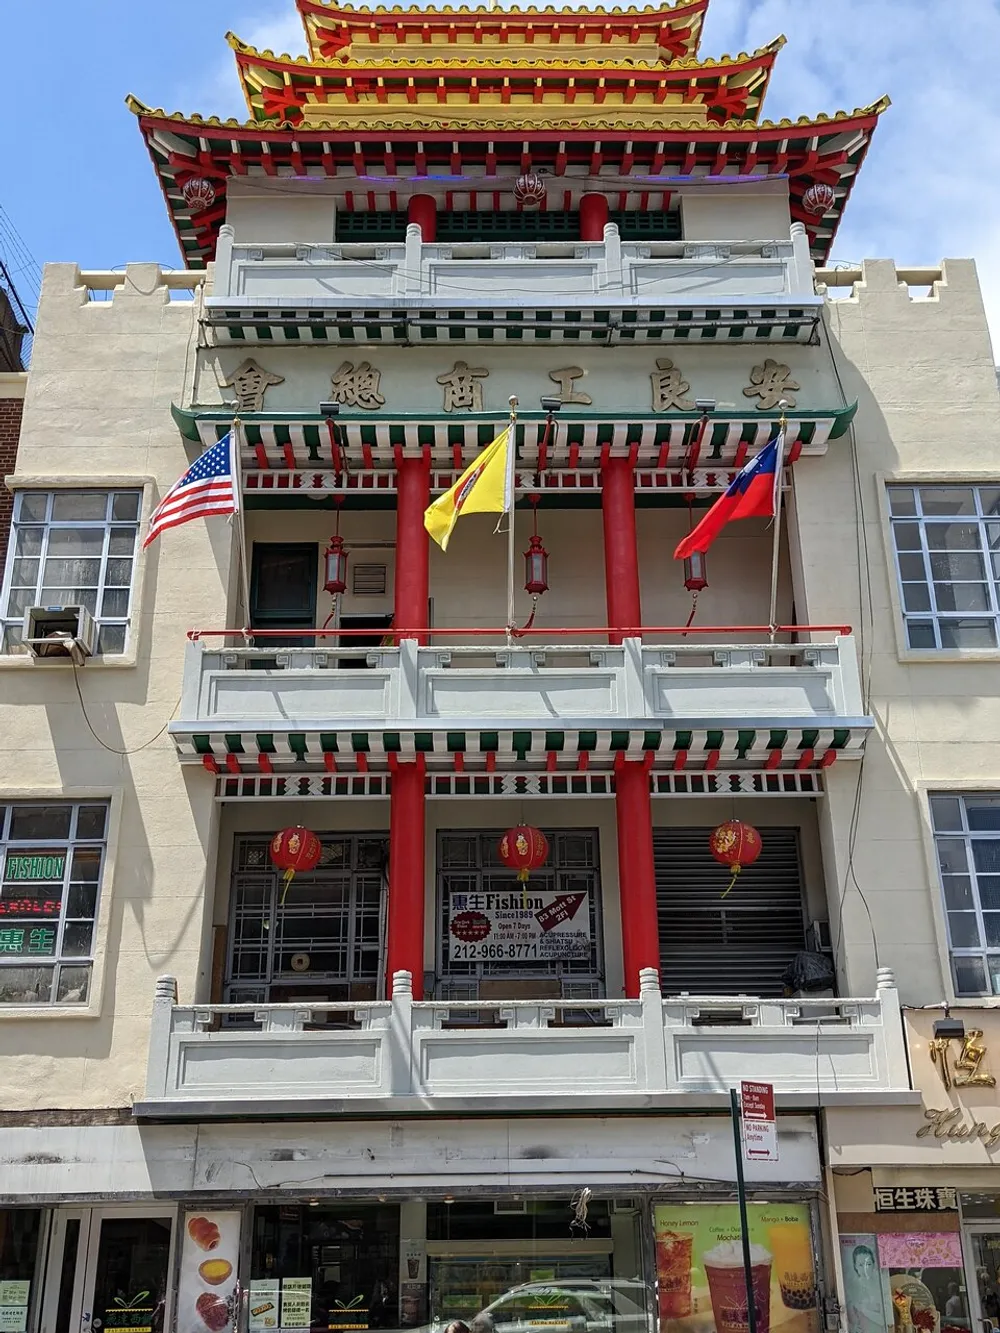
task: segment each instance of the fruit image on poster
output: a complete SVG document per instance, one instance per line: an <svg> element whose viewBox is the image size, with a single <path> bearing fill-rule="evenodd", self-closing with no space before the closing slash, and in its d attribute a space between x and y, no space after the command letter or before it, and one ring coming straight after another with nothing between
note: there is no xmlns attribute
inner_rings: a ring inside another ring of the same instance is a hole
<svg viewBox="0 0 1000 1333"><path fill-rule="evenodd" d="M229 1333L234 1328L240 1227L240 1212L236 1210L186 1212L182 1219L180 1269L176 1318L177 1333Z"/></svg>
<svg viewBox="0 0 1000 1333"><path fill-rule="evenodd" d="M654 1206L659 1325L660 1333L748 1333L749 1325L738 1205ZM809 1211L807 1204L748 1204L752 1278L758 1333L818 1333L817 1294Z"/></svg>

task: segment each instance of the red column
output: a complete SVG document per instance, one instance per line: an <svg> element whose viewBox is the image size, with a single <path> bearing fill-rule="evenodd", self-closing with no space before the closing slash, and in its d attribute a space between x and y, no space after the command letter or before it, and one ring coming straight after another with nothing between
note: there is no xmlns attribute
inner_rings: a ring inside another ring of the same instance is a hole
<svg viewBox="0 0 1000 1333"><path fill-rule="evenodd" d="M604 241L604 228L609 220L609 205L606 195L592 193L583 195L580 202L580 237L582 241Z"/></svg>
<svg viewBox="0 0 1000 1333"><path fill-rule="evenodd" d="M660 968L655 879L653 851L649 771L642 762L623 762L616 766L615 776L619 879L625 989L626 997L633 998L640 994L639 973L642 968Z"/></svg>
<svg viewBox="0 0 1000 1333"><path fill-rule="evenodd" d="M611 628L610 643L619 643L630 634L638 635L642 622L640 597L633 467L628 458L609 458L602 468L602 501L606 586L607 623Z"/></svg>
<svg viewBox="0 0 1000 1333"><path fill-rule="evenodd" d="M430 501L430 459L427 452L420 458L399 458L397 466L397 502L394 628L397 639L410 636L425 644L428 636L412 633L427 626L429 585L428 561L429 557L428 538L423 522L424 513Z"/></svg>
<svg viewBox="0 0 1000 1333"><path fill-rule="evenodd" d="M417 224L421 230L422 242L427 243L435 242L436 234L437 203L433 196L425 194L418 194L411 197L409 201L407 218L408 224Z"/></svg>
<svg viewBox="0 0 1000 1333"><path fill-rule="evenodd" d="M392 768L390 802L389 875L387 936L387 996L392 994L392 978L395 971L405 970L412 973L413 999L423 998L425 810L425 764L421 753L414 762L396 765Z"/></svg>

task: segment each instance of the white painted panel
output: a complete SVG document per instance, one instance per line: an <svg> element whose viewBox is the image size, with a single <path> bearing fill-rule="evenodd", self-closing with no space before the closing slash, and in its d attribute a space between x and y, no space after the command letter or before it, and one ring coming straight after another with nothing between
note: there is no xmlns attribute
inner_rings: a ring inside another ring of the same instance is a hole
<svg viewBox="0 0 1000 1333"><path fill-rule="evenodd" d="M593 293L597 287L598 265L584 260L557 262L540 259L523 261L507 260L502 263L466 261L431 261L427 266L429 291L443 299L449 296L474 301L480 295L489 293L519 302L529 293L540 299L548 295L580 295Z"/></svg>
<svg viewBox="0 0 1000 1333"><path fill-rule="evenodd" d="M562 1038L550 1031L537 1035L497 1033L470 1034L450 1033L419 1038L418 1067L428 1093L481 1092L483 1088L502 1087L509 1093L555 1091L571 1088L588 1090L638 1088L634 1037L620 1032L588 1035L584 1042L577 1033Z"/></svg>
<svg viewBox="0 0 1000 1333"><path fill-rule="evenodd" d="M836 712L831 673L822 670L762 668L758 669L710 668L700 671L681 668L649 669L653 713L665 717L807 717L811 714L830 715Z"/></svg>
<svg viewBox="0 0 1000 1333"><path fill-rule="evenodd" d="M633 296L649 299L654 296L673 297L688 295L701 298L708 297L737 304L745 303L751 297L780 296L788 292L788 265L781 262L741 262L737 257L727 261L693 260L688 263L679 262L635 261L629 266L630 285Z"/></svg>
<svg viewBox="0 0 1000 1333"><path fill-rule="evenodd" d="M300 1035L287 1039L264 1038L247 1040L182 1042L179 1051L179 1096L303 1097L308 1096L337 1096L354 1091L377 1092L381 1047L379 1039L333 1041Z"/></svg>
<svg viewBox="0 0 1000 1333"><path fill-rule="evenodd" d="M311 263L306 261L256 262L241 260L235 264L235 289L233 295L290 301L295 298L334 299L347 295L354 297L391 296L396 266L390 263L337 261Z"/></svg>
<svg viewBox="0 0 1000 1333"><path fill-rule="evenodd" d="M717 1028L701 1033L687 1033L673 1037L674 1056L672 1062L681 1083L714 1090L726 1089L747 1076L773 1083L777 1089L802 1090L819 1087L843 1089L871 1087L878 1074L873 1033L855 1030L836 1034L814 1030L783 1029L769 1036L758 1028L745 1036L724 1034Z"/></svg>
<svg viewBox="0 0 1000 1333"><path fill-rule="evenodd" d="M330 670L321 672L220 672L208 678L206 694L207 720L232 720L241 722L248 718L277 725L305 719L329 719L382 718L388 712L390 673L377 671L351 672Z"/></svg>
<svg viewBox="0 0 1000 1333"><path fill-rule="evenodd" d="M483 717L547 719L616 716L619 705L617 674L593 668L585 668L578 671L545 670L538 672L457 670L423 671L424 713L428 716L459 717Z"/></svg>

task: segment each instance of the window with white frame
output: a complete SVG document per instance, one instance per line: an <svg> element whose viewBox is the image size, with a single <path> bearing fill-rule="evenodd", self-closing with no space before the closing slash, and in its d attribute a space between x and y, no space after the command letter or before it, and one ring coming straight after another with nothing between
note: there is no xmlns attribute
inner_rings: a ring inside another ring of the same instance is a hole
<svg viewBox="0 0 1000 1333"><path fill-rule="evenodd" d="M59 490L51 492L19 491L15 498L11 538L1 606L2 652L15 652L21 643L25 610L32 606L85 606L98 625L98 652L111 654L123 652L129 624L141 495L140 491Z"/></svg>
<svg viewBox="0 0 1000 1333"><path fill-rule="evenodd" d="M908 647L916 649L988 649L1000 646L1000 486L945 485L927 486L890 485L888 491L894 549Z"/></svg>
<svg viewBox="0 0 1000 1333"><path fill-rule="evenodd" d="M935 793L929 799L947 926L954 989L957 995L1000 995L1000 792L956 795Z"/></svg>
<svg viewBox="0 0 1000 1333"><path fill-rule="evenodd" d="M108 802L13 802L0 807L0 1005L85 1004L89 996L100 883L106 847Z"/></svg>

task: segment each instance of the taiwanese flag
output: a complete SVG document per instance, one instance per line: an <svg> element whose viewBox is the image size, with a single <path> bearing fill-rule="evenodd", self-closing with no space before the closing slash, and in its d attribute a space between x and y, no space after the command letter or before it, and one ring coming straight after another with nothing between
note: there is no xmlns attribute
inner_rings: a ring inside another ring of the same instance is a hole
<svg viewBox="0 0 1000 1333"><path fill-rule="evenodd" d="M783 449L784 435L783 430L769 442L760 453L742 468L725 492L712 506L697 525L679 544L674 553L674 559L686 559L693 552L705 552L726 524L735 520L753 517L766 517L775 515L776 489Z"/></svg>

